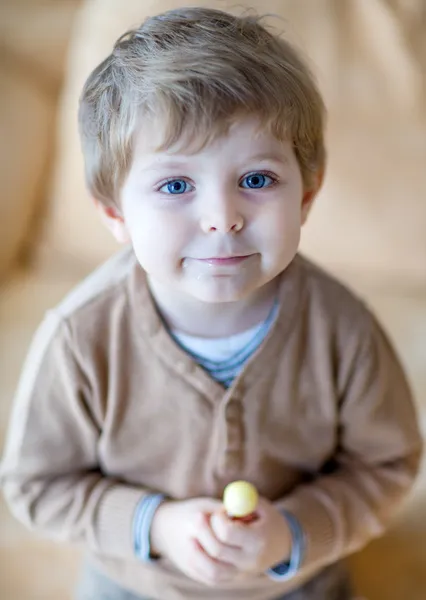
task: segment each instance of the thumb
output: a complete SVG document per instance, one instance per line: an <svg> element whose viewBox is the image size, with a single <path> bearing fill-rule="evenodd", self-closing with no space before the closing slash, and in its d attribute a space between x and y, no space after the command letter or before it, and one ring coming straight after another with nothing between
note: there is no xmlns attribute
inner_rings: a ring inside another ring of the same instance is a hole
<svg viewBox="0 0 426 600"><path fill-rule="evenodd" d="M227 526L228 524L228 518L222 504L219 510L215 510L211 516L210 525L212 529L216 536L220 535Z"/></svg>
<svg viewBox="0 0 426 600"><path fill-rule="evenodd" d="M223 505L221 501L216 499L210 498L203 498L199 500L198 507L201 511L211 513L213 513L222 509Z"/></svg>

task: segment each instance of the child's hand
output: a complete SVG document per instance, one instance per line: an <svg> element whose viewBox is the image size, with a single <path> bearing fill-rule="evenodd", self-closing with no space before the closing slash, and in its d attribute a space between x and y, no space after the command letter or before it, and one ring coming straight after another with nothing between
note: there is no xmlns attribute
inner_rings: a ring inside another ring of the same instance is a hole
<svg viewBox="0 0 426 600"><path fill-rule="evenodd" d="M291 532L286 520L270 501L264 498L260 498L256 509L257 519L251 523L247 524L229 518L223 509L214 513L211 518L211 527L217 539L227 546L234 547L233 558L228 555L227 560L239 570L256 574L261 573L278 564L289 559L291 551ZM221 552L215 555L217 559L222 560Z"/></svg>
<svg viewBox="0 0 426 600"><path fill-rule="evenodd" d="M185 501L167 501L160 505L154 516L151 527L151 553L166 557L171 561L184 573L193 579L208 585L213 585L230 581L238 577L239 573L235 565L241 550L232 548L221 542L215 537L210 524L210 517L212 513L220 511L223 505L220 501L202 498Z"/></svg>

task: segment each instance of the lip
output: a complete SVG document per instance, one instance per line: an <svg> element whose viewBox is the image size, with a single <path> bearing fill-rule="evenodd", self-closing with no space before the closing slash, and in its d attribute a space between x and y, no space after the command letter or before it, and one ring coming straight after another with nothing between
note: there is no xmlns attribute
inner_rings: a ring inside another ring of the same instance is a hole
<svg viewBox="0 0 426 600"><path fill-rule="evenodd" d="M229 266L238 265L242 263L252 257L254 255L244 255L242 256L220 257L213 257L202 259L195 259L201 262L207 264L214 266Z"/></svg>

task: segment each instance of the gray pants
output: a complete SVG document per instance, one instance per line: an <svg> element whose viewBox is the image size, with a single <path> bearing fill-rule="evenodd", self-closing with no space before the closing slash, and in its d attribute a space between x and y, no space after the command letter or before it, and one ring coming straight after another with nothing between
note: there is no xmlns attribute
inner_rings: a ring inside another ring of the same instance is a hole
<svg viewBox="0 0 426 600"><path fill-rule="evenodd" d="M353 598L348 574L342 565L338 564L328 568L323 571L312 580L297 590L286 595L279 600L350 600ZM146 597L140 596L124 589L89 565L86 565L83 571L79 586L74 600L150 600Z"/></svg>

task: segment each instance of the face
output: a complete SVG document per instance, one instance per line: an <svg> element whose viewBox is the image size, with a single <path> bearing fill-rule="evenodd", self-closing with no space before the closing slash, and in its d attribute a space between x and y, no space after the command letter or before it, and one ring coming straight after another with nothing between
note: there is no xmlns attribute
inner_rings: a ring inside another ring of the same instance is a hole
<svg viewBox="0 0 426 600"><path fill-rule="evenodd" d="M156 152L160 140L141 132L135 139L133 162L122 189L121 202L123 221L138 260L152 281L169 290L186 294L201 301L213 303L238 301L254 293L284 270L295 256L299 243L301 226L306 216L313 193L304 191L300 169L290 142L279 141L266 132L260 132L256 121L246 120L233 125L226 135L213 141L198 153Z"/></svg>

